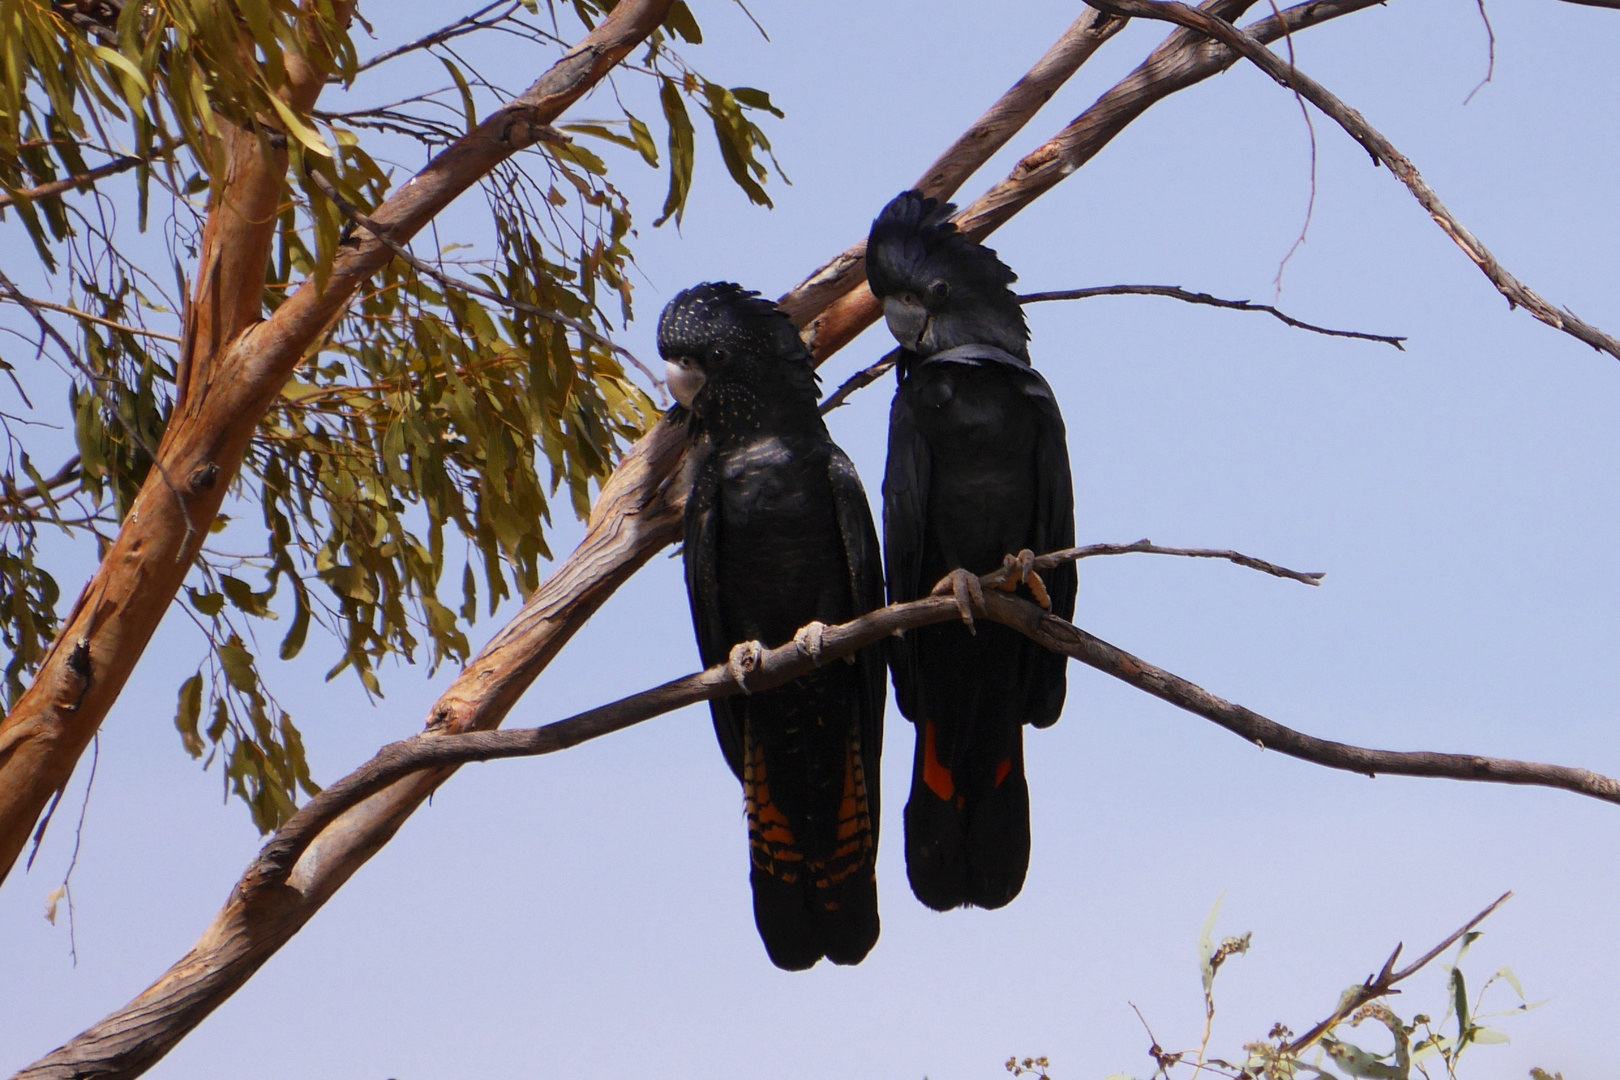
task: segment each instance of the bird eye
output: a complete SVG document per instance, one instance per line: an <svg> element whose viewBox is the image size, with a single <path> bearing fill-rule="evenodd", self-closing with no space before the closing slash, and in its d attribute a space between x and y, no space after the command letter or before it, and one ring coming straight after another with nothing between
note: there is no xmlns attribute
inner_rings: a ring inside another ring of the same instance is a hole
<svg viewBox="0 0 1620 1080"><path fill-rule="evenodd" d="M929 287L929 296L932 301L939 302L944 300L949 296L950 288L948 282L941 280L935 280Z"/></svg>
<svg viewBox="0 0 1620 1080"><path fill-rule="evenodd" d="M728 354L724 348L716 346L710 352L710 360L715 363L723 362L727 358Z"/></svg>

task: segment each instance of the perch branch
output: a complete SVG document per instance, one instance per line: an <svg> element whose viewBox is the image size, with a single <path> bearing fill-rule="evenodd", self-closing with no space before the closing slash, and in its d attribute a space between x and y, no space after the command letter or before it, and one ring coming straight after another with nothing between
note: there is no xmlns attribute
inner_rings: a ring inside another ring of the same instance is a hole
<svg viewBox="0 0 1620 1080"><path fill-rule="evenodd" d="M1620 360L1620 342L1566 310L1561 311L1518 280L1498 262L1495 256L1448 210L1411 162L1357 112L1315 81L1271 52L1261 41L1218 16L1171 0L1086 0L1090 5L1115 14L1165 20L1204 34L1243 54L1282 86L1300 94L1337 123L1404 184L1442 230L1462 249L1513 307L1523 307L1542 322Z"/></svg>

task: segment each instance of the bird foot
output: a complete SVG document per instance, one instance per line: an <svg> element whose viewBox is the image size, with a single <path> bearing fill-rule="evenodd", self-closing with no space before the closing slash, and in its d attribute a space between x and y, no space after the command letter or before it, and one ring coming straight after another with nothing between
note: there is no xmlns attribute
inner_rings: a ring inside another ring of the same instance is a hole
<svg viewBox="0 0 1620 1080"><path fill-rule="evenodd" d="M982 588L978 576L957 568L934 586L931 596L951 595L962 619L971 633L976 636L975 613L983 615L986 611Z"/></svg>
<svg viewBox="0 0 1620 1080"><path fill-rule="evenodd" d="M1035 556L1031 550L1025 548L1016 555L1008 555L1004 557L1003 566L1004 578L994 587L1009 593L1015 592L1020 584L1027 584L1035 601L1042 609L1050 611L1052 606L1049 593L1044 582L1034 568Z"/></svg>
<svg viewBox="0 0 1620 1080"><path fill-rule="evenodd" d="M751 693L746 683L746 676L759 668L763 653L763 646L756 639L735 644L730 652L727 664L728 673L745 695Z"/></svg>
<svg viewBox="0 0 1620 1080"><path fill-rule="evenodd" d="M795 635L793 642L800 652L810 658L815 666L819 667L826 624L819 621L812 621L800 629Z"/></svg>

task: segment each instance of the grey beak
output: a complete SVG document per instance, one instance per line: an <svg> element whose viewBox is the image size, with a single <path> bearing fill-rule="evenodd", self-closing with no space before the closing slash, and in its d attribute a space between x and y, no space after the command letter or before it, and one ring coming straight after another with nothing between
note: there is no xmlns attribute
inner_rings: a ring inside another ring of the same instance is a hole
<svg viewBox="0 0 1620 1080"><path fill-rule="evenodd" d="M671 391L679 403L688 409L692 408L695 398L704 385L705 375L688 361L666 361L666 378Z"/></svg>
<svg viewBox="0 0 1620 1080"><path fill-rule="evenodd" d="M929 314L921 304L891 296L884 300L885 319L892 334L900 345L909 350L916 352L927 326Z"/></svg>

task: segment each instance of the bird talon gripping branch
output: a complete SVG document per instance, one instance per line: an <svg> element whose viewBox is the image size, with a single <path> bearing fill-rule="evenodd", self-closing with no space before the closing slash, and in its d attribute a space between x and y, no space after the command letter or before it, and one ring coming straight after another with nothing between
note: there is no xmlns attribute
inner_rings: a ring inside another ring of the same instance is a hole
<svg viewBox="0 0 1620 1080"><path fill-rule="evenodd" d="M970 633L976 635L975 614L985 614L986 608L981 584L978 576L961 569L953 571L938 583L932 591L932 595L939 596L949 595L953 597L960 616Z"/></svg>
<svg viewBox="0 0 1620 1080"><path fill-rule="evenodd" d="M731 649L727 663L728 674L737 684L744 694L751 694L750 690L746 683L746 676L760 667L763 650L761 643L756 640L739 642Z"/></svg>
<svg viewBox="0 0 1620 1080"><path fill-rule="evenodd" d="M809 657L814 665L819 667L826 624L819 621L812 621L804 626L795 634L794 643L801 653Z"/></svg>

